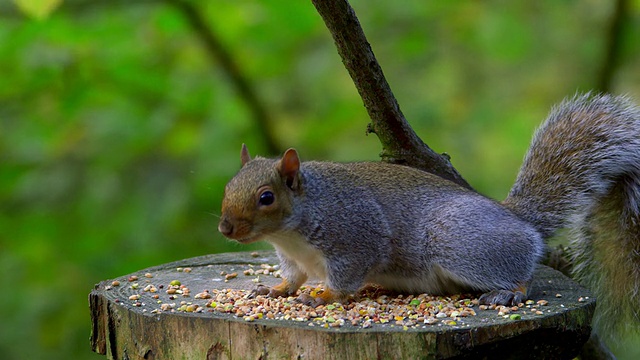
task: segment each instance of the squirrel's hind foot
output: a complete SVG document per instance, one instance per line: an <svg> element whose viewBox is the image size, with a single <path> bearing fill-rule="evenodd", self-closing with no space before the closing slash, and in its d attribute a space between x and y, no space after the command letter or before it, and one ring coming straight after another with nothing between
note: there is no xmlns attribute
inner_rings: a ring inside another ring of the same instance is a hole
<svg viewBox="0 0 640 360"><path fill-rule="evenodd" d="M479 299L479 303L485 305L490 305L492 304L508 306L516 306L526 300L526 296L523 292L518 290L514 291L506 290L494 290L483 294Z"/></svg>

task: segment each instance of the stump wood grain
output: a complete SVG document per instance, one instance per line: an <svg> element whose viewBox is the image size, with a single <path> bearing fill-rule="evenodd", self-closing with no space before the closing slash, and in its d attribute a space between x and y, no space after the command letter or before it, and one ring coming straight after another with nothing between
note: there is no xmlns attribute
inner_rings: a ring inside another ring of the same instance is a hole
<svg viewBox="0 0 640 360"><path fill-rule="evenodd" d="M207 299L194 299L195 294L208 290L228 288L250 290L256 287L255 276L246 276L241 273L252 265L258 270L261 264L279 264L274 252L267 251L252 255L248 253L228 253L196 257L141 270L135 273L100 282L89 295L92 326L91 341L92 350L111 359L430 359L459 358L570 359L576 356L589 337L591 329L590 324L596 302L588 291L555 270L541 266L537 269L529 298L535 300L546 299L550 304L541 308L543 316L531 311L520 311L522 318L517 320L497 315L497 311L476 309L477 315L465 318L459 325L428 325L405 329L394 324L375 324L367 329L349 324L337 328L310 327L308 322L266 319L249 322L230 314L207 310L199 313L159 311L160 303L178 303L184 301L205 306ZM190 288L190 297L178 296L171 301L165 289L172 280L178 280ZM149 284L164 286L157 293L158 299L153 298L153 293L142 291ZM280 280L271 276L261 276L260 283L269 286L277 284ZM225 282L221 272L238 272L238 277ZM131 275L138 276L138 286L135 290L128 280ZM129 300L130 295L140 294L140 300ZM179 272L177 268L191 268L191 272ZM118 280L121 286L112 286L112 280Z"/></svg>

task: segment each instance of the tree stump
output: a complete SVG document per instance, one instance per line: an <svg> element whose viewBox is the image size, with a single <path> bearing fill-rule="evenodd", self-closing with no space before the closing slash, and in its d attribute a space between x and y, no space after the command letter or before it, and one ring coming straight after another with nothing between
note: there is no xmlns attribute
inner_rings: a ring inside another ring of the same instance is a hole
<svg viewBox="0 0 640 360"><path fill-rule="evenodd" d="M555 270L542 266L537 269L529 299L548 301L548 305L539 307L538 314L525 306L510 315L498 315L497 310L481 310L475 307L476 314L454 322L406 327L392 323L376 324L366 328L348 323L340 327L309 326L309 322L265 318L252 321L205 307L208 299L196 299L195 295L207 289L254 289L256 276L245 276L242 271L250 268L259 269L261 264L279 264L273 251L255 253L227 253L191 258L146 269L97 284L89 296L92 323L91 344L93 351L113 359L274 359L285 358L324 359L519 358L571 359L576 356L591 333L590 323L595 307L595 300L588 291ZM183 294L166 294L170 281L178 280L191 291L188 297ZM181 300L202 307L199 312L179 311ZM270 287L280 281L272 276L260 276L260 282ZM227 281L222 274L236 272L238 276ZM162 304L176 303L172 310L161 310Z"/></svg>

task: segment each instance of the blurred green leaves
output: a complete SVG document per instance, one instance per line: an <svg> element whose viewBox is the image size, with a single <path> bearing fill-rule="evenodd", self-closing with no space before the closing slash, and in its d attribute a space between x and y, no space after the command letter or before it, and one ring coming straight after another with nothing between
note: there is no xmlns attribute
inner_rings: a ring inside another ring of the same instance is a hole
<svg viewBox="0 0 640 360"><path fill-rule="evenodd" d="M213 252L249 249L223 240L215 228L224 184L238 170L240 145L246 141L254 155L265 154L264 142L252 114L223 69L207 55L201 40L178 9L164 1L65 0L47 15L26 17L14 3L0 4L0 274L17 294L0 297L0 350L5 358L97 358L88 349L89 324L87 294L96 282L164 262ZM603 1L477 2L355 0L351 1L407 119L434 150L451 154L453 163L476 189L495 198L503 198L512 182L532 133L552 105L575 92L592 89L602 56L611 4ZM375 136L364 136L368 119L360 99L337 54L329 34L310 2L267 0L192 1L248 79L274 121L271 125L281 148L296 146L304 159L349 160L376 160L380 147ZM629 15L624 51L614 81L615 89L640 100L640 43L628 40L640 37L640 9L636 4Z"/></svg>
<svg viewBox="0 0 640 360"><path fill-rule="evenodd" d="M36 19L42 20L51 14L62 2L62 0L13 0L16 5L27 15Z"/></svg>

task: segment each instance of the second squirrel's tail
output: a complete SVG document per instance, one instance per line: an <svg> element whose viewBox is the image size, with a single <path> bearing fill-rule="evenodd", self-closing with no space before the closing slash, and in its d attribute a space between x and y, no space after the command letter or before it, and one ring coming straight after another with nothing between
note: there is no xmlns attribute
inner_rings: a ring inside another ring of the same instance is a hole
<svg viewBox="0 0 640 360"><path fill-rule="evenodd" d="M575 278L597 295L598 305L593 325L600 335L609 337L622 331L640 331L640 109L625 97L586 94L574 97L554 108L546 121L537 131L514 186L503 203L518 215L536 226L544 238L551 237L558 228L568 228Z"/></svg>

